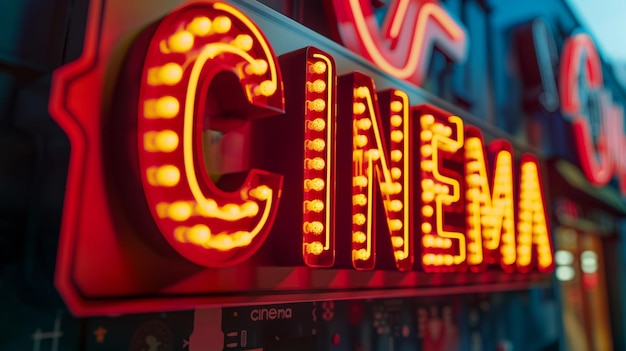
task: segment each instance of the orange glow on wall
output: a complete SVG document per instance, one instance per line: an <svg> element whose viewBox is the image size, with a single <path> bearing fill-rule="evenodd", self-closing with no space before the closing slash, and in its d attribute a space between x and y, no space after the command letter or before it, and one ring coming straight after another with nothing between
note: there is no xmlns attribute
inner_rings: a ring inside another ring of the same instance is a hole
<svg viewBox="0 0 626 351"><path fill-rule="evenodd" d="M468 242L468 263L472 269L480 269L483 261L490 264L499 263L505 271L510 272L515 270L516 255L516 242L514 208L513 173L513 158L512 149L509 143L502 140L494 142L489 145L489 152L493 157L493 171L488 173L482 133L474 127L466 127L465 164L466 211ZM488 174L492 175L491 179Z"/></svg>
<svg viewBox="0 0 626 351"><path fill-rule="evenodd" d="M438 113L424 109L417 110L421 128L419 141L420 151L421 198L422 265L425 271L431 272L448 271L457 271L465 268L467 256L467 247L464 223L450 221L450 216L464 212L461 182L463 169L451 169L443 164L453 162L462 168L463 160L464 133L463 122L458 116L442 116Z"/></svg>
<svg viewBox="0 0 626 351"><path fill-rule="evenodd" d="M252 168L238 191L226 192L218 188L207 174L202 158L201 142L203 127L201 116L207 115L216 120L229 118L220 115L222 106L210 106L204 102L204 96L211 93L211 84L224 72L237 78L249 104L276 112L282 110L282 83L275 56L266 40L256 26L239 11L223 3L190 5L168 15L159 25L153 36L144 62L143 77L140 85L138 131L139 141L139 158L145 195L154 218L163 236L181 255L198 264L209 267L230 265L245 260L260 247L268 233L277 208L282 181L281 176ZM224 134L229 134L228 128L220 129L219 122L210 121L210 127ZM256 116L243 115L247 120Z"/></svg>
<svg viewBox="0 0 626 351"><path fill-rule="evenodd" d="M307 51L306 70L306 80L304 122L304 175L303 218L303 258L306 265L313 267L331 267L334 263L335 253L334 212L335 176L334 162L336 125L336 70L334 60L331 56L310 47Z"/></svg>
<svg viewBox="0 0 626 351"><path fill-rule="evenodd" d="M528 154L523 154L521 160L521 165L518 210L517 233L517 269L521 272L528 272L533 269L533 263L540 272L550 272L554 269L553 244L547 217L543 187L540 175L538 162L535 156ZM536 252L533 261L533 250Z"/></svg>
<svg viewBox="0 0 626 351"><path fill-rule="evenodd" d="M397 78L406 80L421 86L426 76L431 52L435 46L455 62L464 62L467 52L467 33L460 23L452 18L436 1L426 0L394 0L390 2L389 9L381 29L379 26L371 2L367 0L332 0L340 35L344 45L353 51L362 55L388 74Z"/></svg>
<svg viewBox="0 0 626 351"><path fill-rule="evenodd" d="M410 152L411 129L409 125L409 103L407 94L399 90L394 90L387 92L386 104L381 107L371 78L354 72L349 78L352 84L346 84L345 89L352 89L353 166L352 203L352 262L356 269L373 269L376 261L376 211L376 183L382 197L384 216L390 236L396 265L399 270L411 270L413 266L413 243L410 222L410 172L408 156ZM389 120L389 135L384 134L383 123L381 119L384 114Z"/></svg>

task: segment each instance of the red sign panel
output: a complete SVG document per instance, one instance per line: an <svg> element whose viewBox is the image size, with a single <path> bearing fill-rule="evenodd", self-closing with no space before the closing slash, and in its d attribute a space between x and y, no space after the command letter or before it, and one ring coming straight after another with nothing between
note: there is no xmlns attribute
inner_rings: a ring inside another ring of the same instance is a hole
<svg viewBox="0 0 626 351"><path fill-rule="evenodd" d="M100 27L94 5L85 53L81 59L56 73L50 110L71 139L72 151L56 281L69 306L78 314L131 312L194 307L198 305L376 295L393 288L392 294L415 294L418 287L457 286L470 280L498 284L513 280L526 281L533 277L513 275L502 278L502 273L550 272L554 265L539 163L533 155L524 154L516 163L510 144L502 140L485 147L480 130L465 125L462 118L430 105L411 103L409 94L401 89L376 90L374 79L362 73L338 72L334 56L311 46L278 56L258 25L235 5L218 2L190 4L173 11L137 35L121 63L115 66L116 48L110 42L111 22ZM479 272L481 279L467 276Z"/></svg>

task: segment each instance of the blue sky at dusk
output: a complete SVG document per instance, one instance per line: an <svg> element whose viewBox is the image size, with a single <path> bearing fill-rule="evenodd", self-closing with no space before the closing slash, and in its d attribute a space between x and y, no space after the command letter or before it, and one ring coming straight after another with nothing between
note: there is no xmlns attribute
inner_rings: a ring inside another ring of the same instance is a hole
<svg viewBox="0 0 626 351"><path fill-rule="evenodd" d="M626 0L565 0L573 7L574 13L577 13L586 30L593 36L601 51L603 58L613 63L626 64Z"/></svg>

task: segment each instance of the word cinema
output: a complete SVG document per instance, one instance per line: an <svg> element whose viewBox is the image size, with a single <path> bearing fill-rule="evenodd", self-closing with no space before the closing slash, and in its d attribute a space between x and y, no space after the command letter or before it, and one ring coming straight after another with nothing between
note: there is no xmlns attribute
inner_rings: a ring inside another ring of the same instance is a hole
<svg viewBox="0 0 626 351"><path fill-rule="evenodd" d="M300 261L308 267L335 267L338 261L349 260L356 270L377 270L377 242L380 256L393 257L397 271L421 269L427 272L481 272L493 264L508 272L551 271L555 264L538 159L527 153L515 159L512 145L499 139L486 146L480 129L465 124L462 118L429 105L412 105L406 92L395 88L377 92L373 78L361 73L338 74L334 58L320 49L309 47L277 57L261 30L245 15L229 5L201 3L184 7L166 16L150 34L141 65L141 77L135 97L136 152L143 191L149 211L162 236L181 256L204 267L225 267L244 262L254 255L271 236L287 237L285 243L299 242Z"/></svg>

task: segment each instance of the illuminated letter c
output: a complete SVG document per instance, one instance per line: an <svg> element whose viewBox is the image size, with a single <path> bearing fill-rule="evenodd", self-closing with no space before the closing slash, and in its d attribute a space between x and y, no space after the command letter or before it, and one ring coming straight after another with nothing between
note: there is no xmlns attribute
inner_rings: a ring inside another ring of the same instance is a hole
<svg viewBox="0 0 626 351"><path fill-rule="evenodd" d="M284 109L282 81L274 53L259 29L244 15L230 6L222 3L206 4L202 3L185 7L170 14L161 21L151 39L144 63L139 98L138 121L138 155L144 192L153 217L161 233L172 247L185 258L205 267L220 267L242 262L256 252L267 236L277 209L282 183L282 176L256 169L251 169L237 191L227 192L219 189L209 176L204 161L208 151L203 151L203 124L205 119L211 122L211 128L219 135L228 135L234 125L241 127L251 119L279 113ZM240 96L232 89L241 87Z"/></svg>
<svg viewBox="0 0 626 351"><path fill-rule="evenodd" d="M581 165L585 174L592 184L601 186L607 184L612 177L614 164L607 143L607 138L604 127L604 121L602 121L597 142L593 139L590 121L590 111L583 106L588 102L580 100L588 91L583 90L586 88L591 90L601 88L603 84L601 61L592 39L587 34L575 34L564 43L560 74L560 96L562 103L562 112L571 119ZM580 81L587 85L581 87Z"/></svg>

